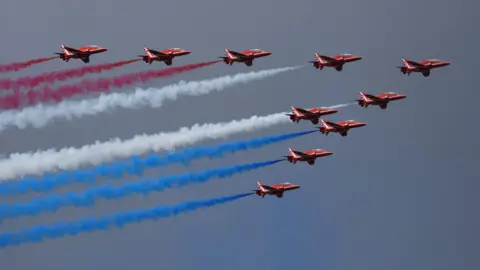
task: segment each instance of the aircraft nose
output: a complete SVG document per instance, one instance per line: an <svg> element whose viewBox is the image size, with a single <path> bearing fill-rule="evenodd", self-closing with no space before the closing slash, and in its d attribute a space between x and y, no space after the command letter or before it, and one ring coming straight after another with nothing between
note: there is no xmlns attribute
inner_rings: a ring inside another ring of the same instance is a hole
<svg viewBox="0 0 480 270"><path fill-rule="evenodd" d="M407 97L406 95L399 94L398 97L399 99L403 99Z"/></svg>
<svg viewBox="0 0 480 270"><path fill-rule="evenodd" d="M323 155L328 156L333 154L333 152L326 150L324 150L323 153Z"/></svg>
<svg viewBox="0 0 480 270"><path fill-rule="evenodd" d="M191 52L187 50L186 50L181 51L185 54L190 54Z"/></svg>
<svg viewBox="0 0 480 270"><path fill-rule="evenodd" d="M364 122L357 122L357 125L361 127L365 126L368 124Z"/></svg>
<svg viewBox="0 0 480 270"><path fill-rule="evenodd" d="M267 55L271 55L273 53L271 52L265 51L264 53Z"/></svg>

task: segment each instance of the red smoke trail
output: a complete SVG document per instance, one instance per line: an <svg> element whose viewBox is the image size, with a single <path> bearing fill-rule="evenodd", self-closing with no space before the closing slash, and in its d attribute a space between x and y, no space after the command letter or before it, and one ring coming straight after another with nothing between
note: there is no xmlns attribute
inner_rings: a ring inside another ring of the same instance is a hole
<svg viewBox="0 0 480 270"><path fill-rule="evenodd" d="M16 63L12 63L4 65L0 65L0 73L8 72L13 71L17 71L28 67L34 64L38 64L41 63L54 59L58 58L58 56L54 56L54 57L43 58L31 60L24 62Z"/></svg>
<svg viewBox="0 0 480 270"><path fill-rule="evenodd" d="M48 102L50 101L59 102L64 99L84 93L101 92L106 92L112 87L120 88L121 87L131 85L140 82L144 82L153 79L172 76L177 74L211 65L222 61L220 60L193 64L177 67L168 68L160 70L149 71L123 75L111 78L102 78L94 80L84 80L74 85L70 85L62 86L56 89L52 89L47 86L41 89L34 91L29 91L25 93L16 89L14 94L0 98L0 107L4 109L16 109L24 105L31 105L40 102ZM26 95L27 100L23 99Z"/></svg>
<svg viewBox="0 0 480 270"><path fill-rule="evenodd" d="M87 74L95 73L99 73L103 71L109 70L129 64L135 62L142 60L140 59L136 59L132 60L122 61L111 63L103 64L92 66L88 66L80 68L46 73L35 76L31 76L14 79L8 79L0 80L0 89L17 89L21 87L33 88L43 83L51 83L57 81L61 81L77 77L81 77Z"/></svg>

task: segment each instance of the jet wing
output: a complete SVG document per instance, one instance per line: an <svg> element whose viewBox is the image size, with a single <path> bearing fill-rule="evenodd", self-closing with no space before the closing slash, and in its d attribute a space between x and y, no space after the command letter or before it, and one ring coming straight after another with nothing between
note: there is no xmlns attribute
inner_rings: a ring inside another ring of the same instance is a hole
<svg viewBox="0 0 480 270"><path fill-rule="evenodd" d="M79 50L69 47L65 47L65 49L74 54L79 55L89 55L89 53L87 52L83 52Z"/></svg>
<svg viewBox="0 0 480 270"><path fill-rule="evenodd" d="M336 123L331 122L327 122L326 121L327 125L337 128L341 128L344 127Z"/></svg>
<svg viewBox="0 0 480 270"><path fill-rule="evenodd" d="M277 190L277 189L270 186L264 185L262 185L262 187L268 190L273 191Z"/></svg>
<svg viewBox="0 0 480 270"><path fill-rule="evenodd" d="M310 114L314 114L312 113L311 112L304 109L299 108L295 108L297 111L301 113L306 115Z"/></svg>
<svg viewBox="0 0 480 270"><path fill-rule="evenodd" d="M418 67L426 67L426 66L417 62L408 60L407 62L411 65Z"/></svg>
<svg viewBox="0 0 480 270"><path fill-rule="evenodd" d="M235 51L229 50L229 54L230 53L235 56L239 58L244 58L242 59L250 58L246 55Z"/></svg>
<svg viewBox="0 0 480 270"><path fill-rule="evenodd" d="M149 49L149 51L153 54L161 56L167 56L169 55L155 50Z"/></svg>
<svg viewBox="0 0 480 270"><path fill-rule="evenodd" d="M326 56L322 55L320 55L320 57L329 62L339 62L339 60Z"/></svg>
<svg viewBox="0 0 480 270"><path fill-rule="evenodd" d="M364 95L366 96L372 100L377 101L381 101L384 100L380 98L373 95L367 94Z"/></svg>
<svg viewBox="0 0 480 270"><path fill-rule="evenodd" d="M85 63L89 63L90 61L89 56L87 56L80 59Z"/></svg>
<svg viewBox="0 0 480 270"><path fill-rule="evenodd" d="M312 155L304 153L305 152L301 152L295 151L295 154L304 158L312 157Z"/></svg>

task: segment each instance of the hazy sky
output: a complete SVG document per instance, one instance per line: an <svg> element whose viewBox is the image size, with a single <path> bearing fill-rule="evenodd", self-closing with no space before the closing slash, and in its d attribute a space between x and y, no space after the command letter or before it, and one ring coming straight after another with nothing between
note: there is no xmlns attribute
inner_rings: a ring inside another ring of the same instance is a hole
<svg viewBox="0 0 480 270"><path fill-rule="evenodd" d="M7 248L0 250L0 262L4 270L163 269L243 269L416 270L479 269L479 262L478 169L477 115L478 83L476 52L479 47L477 9L476 1L418 0L262 1L155 1L151 0L117 1L3 0L0 10L0 33L2 37L1 64L48 56L60 50L60 43L76 47L91 44L107 47L108 52L91 57L90 65L131 58L143 53L144 44L157 49L179 47L191 50L193 54L173 60L175 65L211 60L222 55L225 47L237 50L259 48L274 52L271 56L256 60L250 69L242 64L227 66L222 63L167 79L156 80L150 84L159 87L182 79L195 80L247 71L306 64L316 52L328 55L349 52L364 56L362 61L346 65L341 73L329 68L320 71L310 67L206 96L181 98L158 109L124 110L68 122L62 121L42 129L8 130L0 135L0 154L57 147L78 146L115 137L126 139L138 134L171 131L198 123L223 121L284 111L292 105L301 107L328 106L357 99L359 90L374 94L391 91L407 94L407 99L391 103L387 110L349 106L327 120L354 119L367 122L369 126L354 130L345 138L333 133L327 137L317 133L261 149L229 156L221 160L200 160L190 167L174 166L146 171L145 178L171 172L182 172L271 159L286 155L288 147L304 150L322 148L333 151L335 155L319 160L315 165L282 163L239 176L145 196L134 196L116 201L103 201L91 209L64 208L58 212L8 220L0 225L1 232L42 224L52 224L59 218L68 220L185 201L247 192L255 188L255 181L271 184L287 181L300 184L303 188L288 193L282 198L253 196L225 205L155 222L147 222L122 228ZM451 66L433 71L429 79L417 74L404 77L396 67L402 57L418 60L436 58L452 61ZM63 62L59 60L32 67L21 72L0 75L4 78L84 66L82 61ZM309 121L231 137L228 141L311 129ZM95 76L108 76L163 67L162 63L147 64L140 62ZM81 190L86 187L76 186L61 190ZM35 194L17 198L23 200L39 195ZM118 182L136 180L130 176ZM213 145L221 141L208 141Z"/></svg>

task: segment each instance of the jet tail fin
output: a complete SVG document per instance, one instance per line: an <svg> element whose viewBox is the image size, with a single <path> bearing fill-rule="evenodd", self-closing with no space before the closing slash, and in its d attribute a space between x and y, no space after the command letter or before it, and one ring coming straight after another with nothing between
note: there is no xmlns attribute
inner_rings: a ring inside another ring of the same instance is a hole
<svg viewBox="0 0 480 270"><path fill-rule="evenodd" d="M260 190L265 192L266 191L265 188L264 188L262 183L258 181L257 182L257 186L258 186Z"/></svg>
<svg viewBox="0 0 480 270"><path fill-rule="evenodd" d="M292 148L288 148L289 153L292 157L296 158L299 156L295 153L296 151Z"/></svg>
<svg viewBox="0 0 480 270"><path fill-rule="evenodd" d="M315 53L315 59L322 64L326 64L328 61L325 60L323 56L317 53Z"/></svg>
<svg viewBox="0 0 480 270"><path fill-rule="evenodd" d="M232 54L228 48L223 49L225 50L225 53L226 57L231 58L233 58L231 59L235 58Z"/></svg>
<svg viewBox="0 0 480 270"><path fill-rule="evenodd" d="M326 122L325 120L321 118L320 120L322 125L326 128L330 128L330 127Z"/></svg>
<svg viewBox="0 0 480 270"><path fill-rule="evenodd" d="M363 101L370 101L370 98L367 97L364 92L360 91L360 95Z"/></svg>

